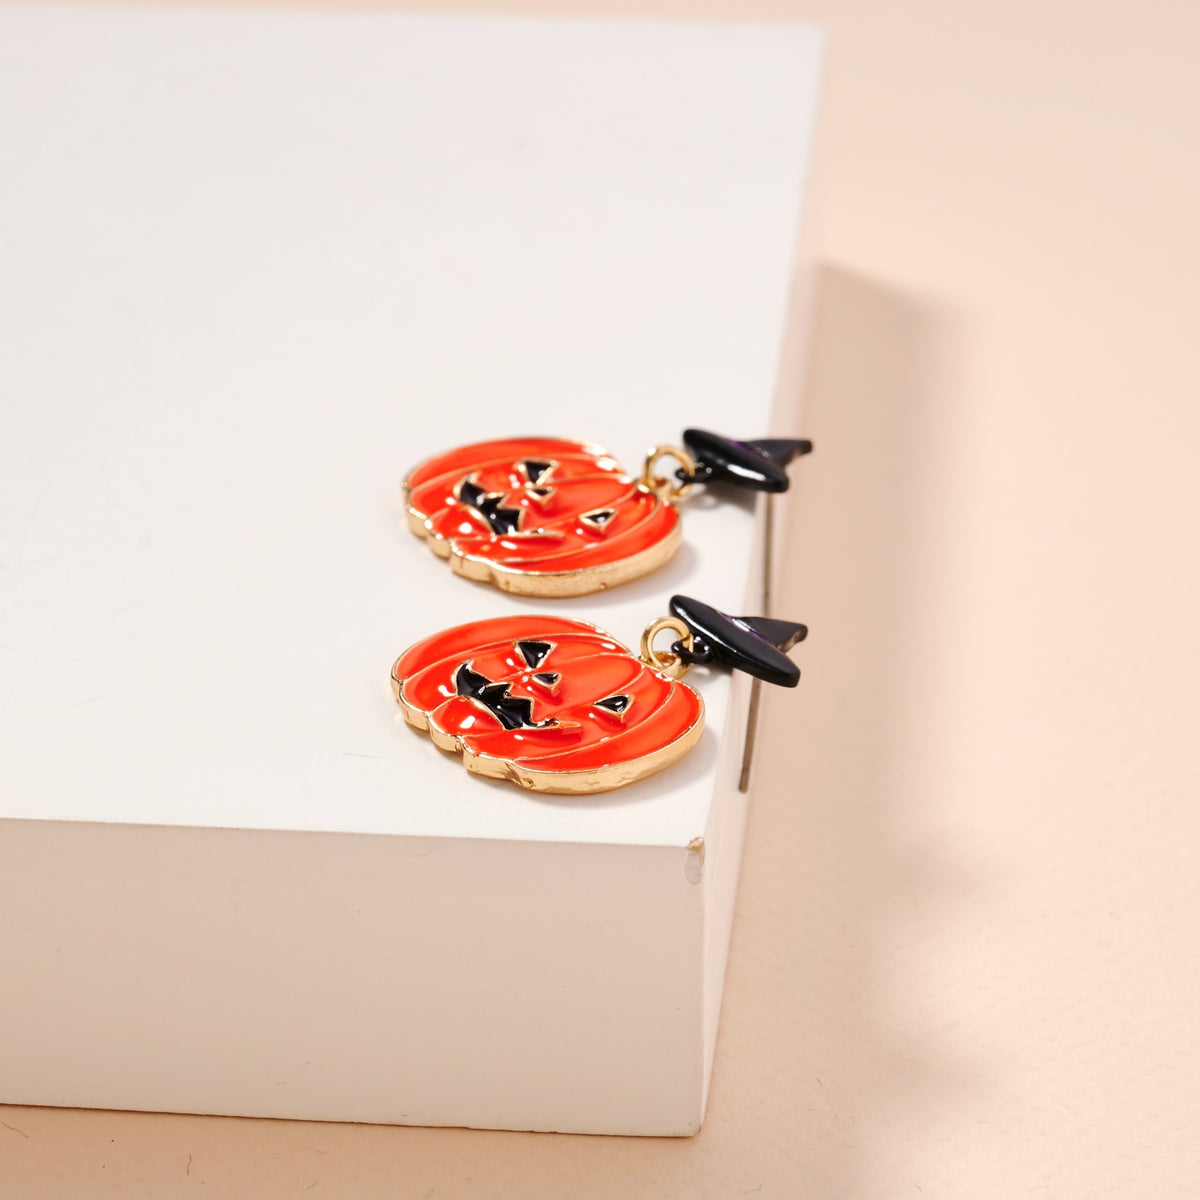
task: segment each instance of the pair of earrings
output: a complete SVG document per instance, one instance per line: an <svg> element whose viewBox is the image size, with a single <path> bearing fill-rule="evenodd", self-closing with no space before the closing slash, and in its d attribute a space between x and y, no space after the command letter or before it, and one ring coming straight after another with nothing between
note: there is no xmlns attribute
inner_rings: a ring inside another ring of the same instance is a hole
<svg viewBox="0 0 1200 1200"><path fill-rule="evenodd" d="M392 666L392 690L406 720L445 750L460 753L468 770L536 791L564 794L594 793L629 784L671 765L697 744L705 712L700 694L679 680L693 663L727 667L782 686L796 687L800 672L785 653L808 632L802 624L765 618L732 617L687 596L674 596L667 615L645 627L638 656L589 622L554 616L514 616L480 620L435 634L409 648ZM521 595L568 597L610 588L642 576L671 560L681 541L679 504L696 485L717 483L775 493L788 489L787 464L812 448L808 441L785 439L739 441L688 428L681 447L655 446L636 480L604 450L590 443L548 438L512 438L467 446L435 456L416 466L403 484L408 523L457 574ZM655 473L664 458L677 463L673 479ZM665 652L654 645L664 631L676 636Z"/></svg>

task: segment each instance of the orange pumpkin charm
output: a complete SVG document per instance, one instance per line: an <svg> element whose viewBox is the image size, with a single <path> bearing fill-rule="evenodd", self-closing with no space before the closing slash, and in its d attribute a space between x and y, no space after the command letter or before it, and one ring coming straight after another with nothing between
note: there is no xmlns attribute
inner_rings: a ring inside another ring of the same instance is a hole
<svg viewBox="0 0 1200 1200"><path fill-rule="evenodd" d="M417 643L398 659L392 670L393 691L409 724L428 733L440 748L460 752L468 770L543 792L578 793L603 791L632 782L668 766L694 746L703 728L703 704L698 692L639 659L601 630L585 622L549 616L517 616L482 620L450 629Z"/></svg>
<svg viewBox="0 0 1200 1200"><path fill-rule="evenodd" d="M678 505L694 484L716 482L765 492L787 489L786 463L811 447L809 442L786 440L739 442L700 430L686 430L685 449L663 446L652 448L639 478L629 475L604 449L587 442L545 437L512 438L469 445L434 456L413 469L403 484L408 525L460 574L521 595L572 596L616 586L656 569L673 557L682 539ZM674 480L653 473L662 458L673 458L679 466Z"/></svg>
<svg viewBox="0 0 1200 1200"><path fill-rule="evenodd" d="M407 722L430 736L441 749L461 754L467 770L541 792L576 794L604 791L639 780L672 764L696 744L702 734L704 709L700 694L678 679L693 662L735 668L782 686L796 686L800 673L785 651L806 635L805 627L791 622L728 616L689 597L675 596L671 603L672 615L653 622L643 633L640 658L591 623L555 616L513 616L485 619L452 628L417 642L396 660L391 673L393 692ZM654 648L654 637L667 629L678 638L665 653Z"/></svg>

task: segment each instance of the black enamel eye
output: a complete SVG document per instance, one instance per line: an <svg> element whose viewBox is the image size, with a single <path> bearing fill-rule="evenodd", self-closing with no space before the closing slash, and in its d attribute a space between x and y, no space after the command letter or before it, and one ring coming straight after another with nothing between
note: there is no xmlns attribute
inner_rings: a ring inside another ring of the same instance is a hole
<svg viewBox="0 0 1200 1200"><path fill-rule="evenodd" d="M525 473L530 483L535 484L539 483L543 476L547 475L554 465L552 462L541 460L525 460L522 464Z"/></svg>
<svg viewBox="0 0 1200 1200"><path fill-rule="evenodd" d="M606 508L592 511L581 515L582 520L598 528L605 526L616 514L616 510L611 508Z"/></svg>
<svg viewBox="0 0 1200 1200"><path fill-rule="evenodd" d="M615 695L596 701L594 706L619 715L625 713L631 704L630 696L623 695Z"/></svg>
<svg viewBox="0 0 1200 1200"><path fill-rule="evenodd" d="M530 640L516 642L516 647L528 666L532 668L538 667L552 649L552 644L547 642Z"/></svg>
<svg viewBox="0 0 1200 1200"><path fill-rule="evenodd" d="M486 498L486 493L468 476L461 481L458 491L458 496L461 503L477 508Z"/></svg>

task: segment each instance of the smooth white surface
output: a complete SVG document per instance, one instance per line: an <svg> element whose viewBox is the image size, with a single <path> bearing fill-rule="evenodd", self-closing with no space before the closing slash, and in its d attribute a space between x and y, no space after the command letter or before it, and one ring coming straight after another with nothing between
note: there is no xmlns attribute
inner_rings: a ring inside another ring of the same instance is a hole
<svg viewBox="0 0 1200 1200"><path fill-rule="evenodd" d="M703 889L685 880L683 850L480 839L434 839L19 821L6 823L0 842L0 903L27 915L4 930L5 986L0 993L0 1099L25 1103L391 1123L664 1135L695 1133L703 1114L701 939Z"/></svg>
<svg viewBox="0 0 1200 1200"><path fill-rule="evenodd" d="M0 398L0 817L0 903L23 918L4 929L0 949L16 986L0 989L0 1101L329 1119L650 1134L694 1133L703 1117L747 806L737 789L750 681L693 672L709 710L705 739L679 767L641 785L591 800L543 798L477 779L401 723L387 679L395 654L432 630L489 614L545 610L583 614L630 644L678 589L732 610L760 607L760 539L751 498L701 496L685 513L686 545L670 567L617 592L558 603L518 600L457 578L403 527L398 487L405 470L424 455L475 438L539 431L596 439L635 469L645 448L693 423L751 435L794 413L807 255L797 244L818 72L818 36L796 29L421 19L390 14L193 12L0 6Z"/></svg>
<svg viewBox="0 0 1200 1200"><path fill-rule="evenodd" d="M595 801L540 799L474 779L401 724L388 692L388 666L400 649L437 628L484 615L555 608L459 581L401 526L397 486L407 466L434 450L479 437L538 431L596 439L634 469L649 442L674 440L688 423L750 435L768 426L815 105L819 35L797 28L431 19L385 14L207 12L3 6L0 17L0 815L87 821L683 845L706 830L729 683L695 674L710 714L703 743L678 769ZM670 568L610 594L561 603L631 644L677 589L734 610L742 603L754 527L749 507L698 502L685 513L685 547Z"/></svg>

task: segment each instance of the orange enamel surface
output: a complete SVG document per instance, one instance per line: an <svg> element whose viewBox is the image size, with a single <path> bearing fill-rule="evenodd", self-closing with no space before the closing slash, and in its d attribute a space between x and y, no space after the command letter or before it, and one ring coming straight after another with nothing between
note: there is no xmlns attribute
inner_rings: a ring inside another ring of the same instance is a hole
<svg viewBox="0 0 1200 1200"><path fill-rule="evenodd" d="M426 711L431 711L455 693L452 673L464 661L475 671L496 682L509 682L511 695L530 698L533 703L533 720L554 716L557 708L597 698L588 694L582 679L612 680L607 695L615 693L636 674L637 661L610 640L600 644L594 634L556 637L551 657L556 665L531 668L515 653L511 639L500 646L483 647L464 657L454 655L413 674L406 682L405 699ZM548 671L558 672L560 678L552 686L535 679L534 675Z"/></svg>
<svg viewBox="0 0 1200 1200"><path fill-rule="evenodd" d="M643 695L652 715L638 723L632 723L632 713L624 728L612 730L602 740L598 738L560 752L538 756L536 766L541 770L579 770L599 768L617 762L630 761L654 752L686 733L699 720L701 707L698 695L690 688L647 668L644 677L660 685L656 695ZM515 759L533 759L534 755L514 754Z"/></svg>
<svg viewBox="0 0 1200 1200"><path fill-rule="evenodd" d="M604 452L589 442L545 437L525 437L496 440L459 447L427 459L411 471L407 479L408 486L413 491L439 476L458 475L481 468L488 464L515 464L528 459L559 459L577 455L594 463L598 457L604 457Z"/></svg>
<svg viewBox="0 0 1200 1200"><path fill-rule="evenodd" d="M654 753L684 733L699 717L700 704L695 692L642 665L638 678L621 687L621 692L630 696L630 709L621 717L585 705L563 711L562 722L578 720L577 726L565 728L560 737L553 737L554 730L499 730L463 740L475 751L530 764L541 770L579 770L630 761ZM601 695L612 694L600 688Z"/></svg>
<svg viewBox="0 0 1200 1200"><path fill-rule="evenodd" d="M679 520L676 508L638 486L605 451L584 444L553 439L516 439L467 447L440 456L418 467L409 478L409 506L425 520L431 532L450 541L455 552L482 559L501 567L533 573L569 571L601 566L637 555L670 536ZM466 478L483 492L501 497L501 506L521 512L516 533L495 534L476 509L459 501L458 490ZM520 464L532 458L555 465L533 484ZM602 526L581 519L582 514L611 509L613 514Z"/></svg>
<svg viewBox="0 0 1200 1200"><path fill-rule="evenodd" d="M494 536L485 519L472 509L455 501L436 510L427 518L431 531L438 536L457 541L466 539L484 541L490 541Z"/></svg>
<svg viewBox="0 0 1200 1200"><path fill-rule="evenodd" d="M572 771L632 761L651 754L674 741L700 720L701 702L693 690L646 666L607 635L578 623L550 617L503 617L460 626L419 643L403 656L397 669L406 703L425 712L436 727L459 737L472 752L534 765L540 770ZM455 675L464 663L494 683L509 683L509 696L531 699L531 719L537 723L553 721L548 727L510 730L481 702L456 694ZM550 643L550 650L531 668L515 644L526 640ZM628 697L628 707L621 715L595 707L595 701L617 694ZM551 684L534 678L539 673L559 676Z"/></svg>
<svg viewBox="0 0 1200 1200"><path fill-rule="evenodd" d="M535 509L552 517L561 516L568 512L580 512L618 499L632 489L633 482L612 458L586 453L553 456L548 452L533 457L555 463L543 478L553 494L542 498L527 495L526 486L530 482L519 464L529 459L496 459L483 457L447 472L441 472L414 485L415 472L409 479L409 503L421 512L431 513L443 506L457 504L457 487L467 476L485 492L503 494L509 500L528 499ZM567 510L558 494L565 489L575 492L575 506ZM481 454L488 448L480 447Z"/></svg>
<svg viewBox="0 0 1200 1200"><path fill-rule="evenodd" d="M436 708L438 726L447 733L464 734L475 732L503 731L503 725L497 717L472 700L456 695L449 699L443 698ZM406 691L406 699L410 694Z"/></svg>
<svg viewBox="0 0 1200 1200"><path fill-rule="evenodd" d="M471 651L492 643L525 639L540 640L568 633L596 635L595 627L573 619L547 616L514 616L488 619L468 623L445 630L424 639L408 649L397 662L394 671L398 678L405 679L428 664L460 654L468 656Z"/></svg>
<svg viewBox="0 0 1200 1200"><path fill-rule="evenodd" d="M577 520L579 514L605 508L614 508L617 514L609 524L614 524L637 497L653 498L637 490L627 478L619 475L594 475L553 483L550 496L539 497L523 485L511 490L503 490L503 507L521 509L521 528L530 530L545 528L569 531L602 542L609 534L609 528L597 528ZM474 528L470 531L486 539L493 536L489 527L471 508L458 502L445 486L436 483L420 490L434 498L441 507L431 509L419 494L410 497L411 506L421 512L428 512L432 531L446 537L460 536L464 531L457 527L463 515L468 515ZM481 482L479 473L474 473L471 480L487 488L491 486ZM454 481L455 486L462 480L460 475Z"/></svg>
<svg viewBox="0 0 1200 1200"><path fill-rule="evenodd" d="M580 523L561 532L553 547L542 554L530 553L530 543L524 539L512 538L492 539L489 545L465 551L494 559L494 554L489 552L491 545L498 545L504 556L497 559L507 566L522 570L564 571L581 569L629 557L653 546L671 534L679 520L679 514L672 505L663 503L649 493L639 492L635 499L618 512L600 537Z"/></svg>

